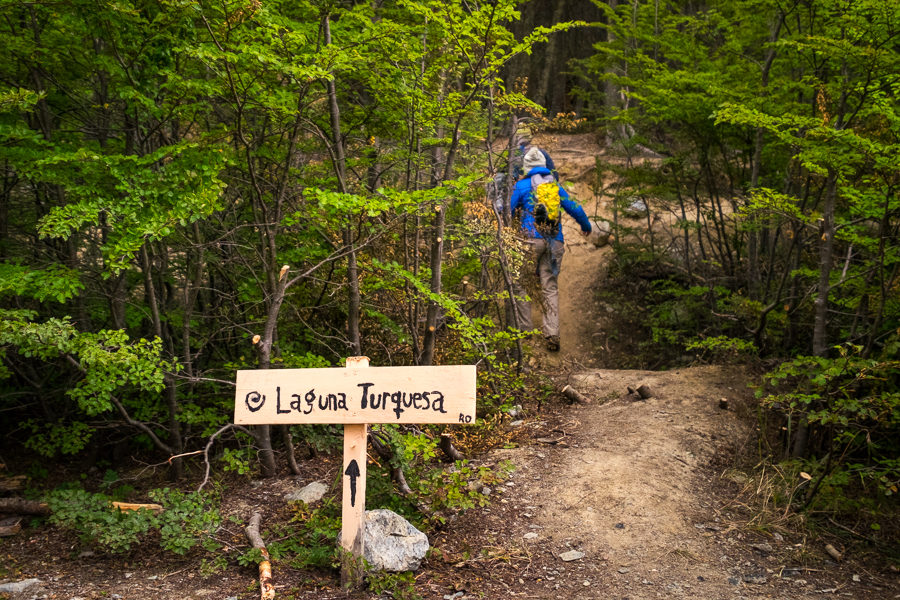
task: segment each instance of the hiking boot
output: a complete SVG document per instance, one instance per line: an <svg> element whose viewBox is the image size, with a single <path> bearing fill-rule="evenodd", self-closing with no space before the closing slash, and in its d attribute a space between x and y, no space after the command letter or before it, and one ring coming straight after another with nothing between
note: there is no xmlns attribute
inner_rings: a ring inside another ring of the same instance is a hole
<svg viewBox="0 0 900 600"><path fill-rule="evenodd" d="M548 336L544 339L546 339L546 344L548 351L555 352L560 350L560 340L559 336Z"/></svg>

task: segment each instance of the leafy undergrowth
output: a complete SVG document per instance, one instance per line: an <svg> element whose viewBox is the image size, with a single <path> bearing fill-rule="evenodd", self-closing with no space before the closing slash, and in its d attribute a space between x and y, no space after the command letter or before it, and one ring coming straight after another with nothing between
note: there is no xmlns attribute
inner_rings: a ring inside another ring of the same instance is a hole
<svg viewBox="0 0 900 600"><path fill-rule="evenodd" d="M284 472L275 480L260 480L249 448L225 448L213 467L213 477L202 492L194 492L204 471L200 461L186 463L188 475L178 490L160 480L165 469L94 470L80 477L48 472L30 480L29 496L47 501L53 514L44 521L31 520L24 536L37 542L43 552L78 561L93 557L102 562L113 560L131 564L157 565L163 571L185 561L196 566L195 574L203 578L219 578L236 570L247 578L261 558L260 551L249 547L242 530L255 509L264 513L263 533L274 569L292 580L307 582L301 588L338 589L340 557L335 541L340 530L341 503L338 471L341 464L339 428L317 428L302 431L314 452L299 464L304 475L296 480ZM471 509L487 507L490 497L484 492L503 483L513 467L506 462L486 464L464 460L449 463L438 446L442 433L450 433L455 447L467 457L481 456L491 448L514 448L527 436L526 429L507 426L521 408L510 403L517 400L536 412L534 397L546 404L552 388L539 377L532 375L514 382L516 394L501 394L506 403L488 406L491 412L469 427L407 426L374 425L371 431L391 449L389 459L372 452L367 480L367 506L393 509L431 536ZM314 479L331 484L324 498L310 507L301 502L285 503L282 492L273 497L273 490L295 489ZM26 572L30 570L33 546L23 539L0 540L0 553L18 556ZM404 576L385 575L369 579L370 590L404 589ZM164 510L120 510L110 507L113 501L160 503ZM412 491L402 496L390 473L400 466ZM1 576L15 577L17 572L13 563ZM41 484L55 487L49 492L40 491ZM396 597L414 597L414 586L409 586L409 595Z"/></svg>

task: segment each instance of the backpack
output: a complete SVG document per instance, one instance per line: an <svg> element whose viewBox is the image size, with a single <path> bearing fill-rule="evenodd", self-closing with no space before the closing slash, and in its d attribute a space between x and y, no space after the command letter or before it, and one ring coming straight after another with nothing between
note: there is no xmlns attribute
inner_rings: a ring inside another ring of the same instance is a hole
<svg viewBox="0 0 900 600"><path fill-rule="evenodd" d="M496 213L503 216L505 209L509 207L509 196L507 182L507 174L502 172L496 174L490 182L486 184L486 190L487 196L490 200Z"/></svg>
<svg viewBox="0 0 900 600"><path fill-rule="evenodd" d="M516 147L513 151L512 157L510 158L509 162L512 168L511 170L514 180L520 179L524 174L524 156L525 152L520 147Z"/></svg>
<svg viewBox="0 0 900 600"><path fill-rule="evenodd" d="M534 217L536 229L540 235L546 239L551 239L556 237L559 231L560 217L560 203L561 199L558 184L552 175L532 175L531 180L534 208Z"/></svg>

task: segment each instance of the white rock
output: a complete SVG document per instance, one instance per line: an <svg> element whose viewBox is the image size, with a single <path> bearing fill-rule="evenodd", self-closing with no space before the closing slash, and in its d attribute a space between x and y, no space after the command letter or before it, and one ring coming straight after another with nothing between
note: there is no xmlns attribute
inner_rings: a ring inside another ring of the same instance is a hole
<svg viewBox="0 0 900 600"><path fill-rule="evenodd" d="M531 532L524 534L523 538L529 540L538 538L540 536L536 533L534 532Z"/></svg>
<svg viewBox="0 0 900 600"><path fill-rule="evenodd" d="M299 490L290 493L285 496L286 502L292 502L301 501L308 505L313 504L321 499L328 490L328 486L321 482L316 481L309 484Z"/></svg>
<svg viewBox="0 0 900 600"><path fill-rule="evenodd" d="M751 544L751 548L752 548L764 554L771 554L774 550L770 544L766 543L757 543L755 544Z"/></svg>
<svg viewBox="0 0 900 600"><path fill-rule="evenodd" d="M569 562L581 559L585 556L585 553L575 550L571 550L564 553L560 554L559 558L565 562Z"/></svg>
<svg viewBox="0 0 900 600"><path fill-rule="evenodd" d="M364 558L374 571L391 571L396 572L413 571L418 569L430 546L427 536L398 514L386 509L366 510L364 545Z"/></svg>
<svg viewBox="0 0 900 600"><path fill-rule="evenodd" d="M609 222L601 219L592 219L592 231L589 238L593 245L599 248L605 246L609 241L611 233L611 226Z"/></svg>
<svg viewBox="0 0 900 600"><path fill-rule="evenodd" d="M41 582L39 579L35 578L28 579L16 582L11 582L0 584L0 593L19 593Z"/></svg>
<svg viewBox="0 0 900 600"><path fill-rule="evenodd" d="M629 197L629 204L623 211L626 217L637 218L646 215L648 211L648 208L646 202L640 198L636 197Z"/></svg>

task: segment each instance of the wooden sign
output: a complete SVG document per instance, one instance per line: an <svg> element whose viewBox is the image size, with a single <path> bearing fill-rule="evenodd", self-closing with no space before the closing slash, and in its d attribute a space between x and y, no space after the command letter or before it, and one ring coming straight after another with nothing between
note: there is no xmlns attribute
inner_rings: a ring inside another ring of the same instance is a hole
<svg viewBox="0 0 900 600"><path fill-rule="evenodd" d="M261 370L237 371L234 424L359 424L382 423L472 423L475 418L476 368L471 365L457 366L334 368Z"/></svg>
<svg viewBox="0 0 900 600"><path fill-rule="evenodd" d="M341 546L345 551L342 560L342 586L359 586L362 581L362 558L364 551L367 429L369 423L443 423L472 424L475 420L476 394L476 366L377 367L369 368L367 357L348 357L346 368L259 370L237 371L234 423L243 425L304 424L344 424L344 442Z"/></svg>

